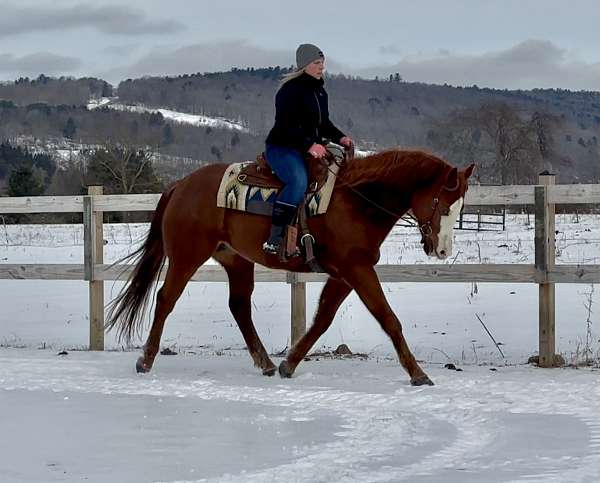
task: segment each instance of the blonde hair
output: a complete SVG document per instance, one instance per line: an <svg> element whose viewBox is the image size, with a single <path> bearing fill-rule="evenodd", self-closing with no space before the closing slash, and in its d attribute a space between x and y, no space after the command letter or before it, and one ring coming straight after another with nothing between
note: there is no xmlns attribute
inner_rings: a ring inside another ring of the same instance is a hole
<svg viewBox="0 0 600 483"><path fill-rule="evenodd" d="M291 80L296 78L300 76L305 72L304 68L300 69L298 69L289 73L283 75L280 82L280 86Z"/></svg>

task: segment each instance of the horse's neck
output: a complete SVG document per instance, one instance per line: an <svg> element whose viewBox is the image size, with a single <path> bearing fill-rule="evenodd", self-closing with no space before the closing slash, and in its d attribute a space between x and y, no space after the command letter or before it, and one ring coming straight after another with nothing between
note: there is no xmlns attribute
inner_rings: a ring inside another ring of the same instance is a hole
<svg viewBox="0 0 600 483"><path fill-rule="evenodd" d="M347 192L353 206L353 220L363 225L369 226L374 238L382 242L397 222L408 210L410 206L410 196L400 192L392 187L375 182L371 182L358 186Z"/></svg>

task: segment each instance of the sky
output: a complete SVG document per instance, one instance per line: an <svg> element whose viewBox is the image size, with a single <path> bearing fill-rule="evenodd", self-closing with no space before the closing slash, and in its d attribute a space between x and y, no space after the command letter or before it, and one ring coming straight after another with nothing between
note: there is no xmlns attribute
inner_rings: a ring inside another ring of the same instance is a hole
<svg viewBox="0 0 600 483"><path fill-rule="evenodd" d="M327 70L368 78L383 77L398 72L405 81L514 89L551 88L600 91L600 30L598 26L600 3L594 0L503 0L466 0L417 2L401 0L339 1L225 0L221 1L149 0L108 1L62 0L0 0L0 80L9 81L22 76L35 77L41 73L54 76L97 76L115 85L122 79L154 75L170 75L227 70L233 67L291 66L295 60L295 48L302 43L315 43L325 52Z"/></svg>

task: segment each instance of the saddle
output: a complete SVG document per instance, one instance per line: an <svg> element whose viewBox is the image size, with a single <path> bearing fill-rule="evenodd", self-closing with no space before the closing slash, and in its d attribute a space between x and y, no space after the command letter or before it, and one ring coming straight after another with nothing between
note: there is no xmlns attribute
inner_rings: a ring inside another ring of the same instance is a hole
<svg viewBox="0 0 600 483"><path fill-rule="evenodd" d="M307 217L325 213L329 204L337 175L343 164L354 157L354 149L346 150L337 144L327 144L327 155L322 159L311 158L307 160L309 175L309 184L304 199L299 208L293 223L286 229L282 251L279 255L280 260L285 261L304 252L305 261L312 271L319 272L323 271L316 260L313 249L315 241L308 228ZM271 217L273 200L283 184L272 171L263 154L258 155L255 162L234 163L228 166L223 176L217 195L217 206Z"/></svg>
<svg viewBox="0 0 600 483"><path fill-rule="evenodd" d="M308 169L308 186L305 197L298 210L295 223L286 227L282 248L278 256L283 262L304 252L305 262L313 272L325 272L315 257L314 248L315 240L309 230L307 222L306 203L307 197L312 193L317 193L327 181L330 167L334 163L343 163L354 156L353 149L348 152L341 150L339 146L330 144L326 156L322 159L307 157ZM266 160L263 152L256 157L256 163L250 163L244 167L238 175L238 181L242 184L246 184L263 188L273 188L278 189L282 188L283 184L272 171ZM299 248L299 244L303 249Z"/></svg>
<svg viewBox="0 0 600 483"><path fill-rule="evenodd" d="M262 153L257 156L255 163L247 163L241 170L237 177L238 181L242 184L264 188L282 189L283 184L271 169L266 160L264 153ZM311 157L307 158L308 170L308 187L306 193L318 192L327 180L328 168L335 159L333 155L320 159Z"/></svg>

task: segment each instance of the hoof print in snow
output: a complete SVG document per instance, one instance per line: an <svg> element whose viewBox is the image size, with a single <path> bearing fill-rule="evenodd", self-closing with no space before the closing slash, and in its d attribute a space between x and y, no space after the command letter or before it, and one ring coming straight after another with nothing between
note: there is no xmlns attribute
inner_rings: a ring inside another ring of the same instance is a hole
<svg viewBox="0 0 600 483"><path fill-rule="evenodd" d="M160 354L163 355L178 355L178 353L174 351L173 351L168 347L162 350L161 350Z"/></svg>

